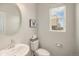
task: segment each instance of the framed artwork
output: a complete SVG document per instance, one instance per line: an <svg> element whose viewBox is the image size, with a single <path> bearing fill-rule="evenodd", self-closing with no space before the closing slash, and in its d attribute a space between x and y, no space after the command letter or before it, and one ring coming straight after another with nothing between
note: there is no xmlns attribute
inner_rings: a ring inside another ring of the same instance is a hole
<svg viewBox="0 0 79 59"><path fill-rule="evenodd" d="M66 7L64 6L60 7L54 8L50 8L49 13L50 22L49 23L50 31L57 32L66 32Z"/></svg>
<svg viewBox="0 0 79 59"><path fill-rule="evenodd" d="M37 23L35 19L31 19L30 18L29 23L30 28L36 28L36 23Z"/></svg>

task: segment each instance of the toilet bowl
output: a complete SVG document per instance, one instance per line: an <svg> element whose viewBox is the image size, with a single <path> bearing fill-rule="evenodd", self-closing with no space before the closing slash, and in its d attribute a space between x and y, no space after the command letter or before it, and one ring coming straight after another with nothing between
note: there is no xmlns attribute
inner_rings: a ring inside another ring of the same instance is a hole
<svg viewBox="0 0 79 59"><path fill-rule="evenodd" d="M39 47L39 41L37 37L38 36L33 35L31 39L30 38L30 43L31 51L32 51L31 55L36 56L50 56L50 51L49 53L46 49L40 48Z"/></svg>
<svg viewBox="0 0 79 59"><path fill-rule="evenodd" d="M35 56L50 56L50 53L45 49L40 48L35 51Z"/></svg>

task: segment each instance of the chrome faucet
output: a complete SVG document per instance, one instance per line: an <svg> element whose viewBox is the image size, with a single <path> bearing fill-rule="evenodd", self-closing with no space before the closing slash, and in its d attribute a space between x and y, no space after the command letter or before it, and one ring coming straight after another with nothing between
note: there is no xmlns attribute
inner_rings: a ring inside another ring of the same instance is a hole
<svg viewBox="0 0 79 59"><path fill-rule="evenodd" d="M14 40L11 39L10 48L14 47L15 43Z"/></svg>

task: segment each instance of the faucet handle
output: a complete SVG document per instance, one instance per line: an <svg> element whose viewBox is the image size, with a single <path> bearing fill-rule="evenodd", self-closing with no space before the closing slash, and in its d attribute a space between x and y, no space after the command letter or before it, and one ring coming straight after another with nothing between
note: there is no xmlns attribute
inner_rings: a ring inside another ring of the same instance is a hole
<svg viewBox="0 0 79 59"><path fill-rule="evenodd" d="M11 39L11 43L13 43L13 39Z"/></svg>
<svg viewBox="0 0 79 59"><path fill-rule="evenodd" d="M12 39L11 38L11 43L15 43L16 42Z"/></svg>

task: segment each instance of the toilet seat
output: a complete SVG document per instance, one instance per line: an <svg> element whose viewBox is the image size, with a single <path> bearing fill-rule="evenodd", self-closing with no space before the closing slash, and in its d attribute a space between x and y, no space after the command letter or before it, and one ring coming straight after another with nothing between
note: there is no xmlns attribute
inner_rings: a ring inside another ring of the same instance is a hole
<svg viewBox="0 0 79 59"><path fill-rule="evenodd" d="M40 48L34 52L39 56L49 56L51 54L45 49Z"/></svg>

